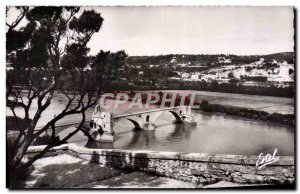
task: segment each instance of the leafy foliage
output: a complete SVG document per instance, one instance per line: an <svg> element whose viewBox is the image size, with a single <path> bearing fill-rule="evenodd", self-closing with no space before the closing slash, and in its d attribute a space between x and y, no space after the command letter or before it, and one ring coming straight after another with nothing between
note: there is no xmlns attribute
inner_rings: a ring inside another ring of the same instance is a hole
<svg viewBox="0 0 300 194"><path fill-rule="evenodd" d="M78 18L74 17L70 23L69 25L70 29L75 30L78 32L85 34L88 34L93 32L94 31L99 31L101 27L103 22L103 18L101 17L99 13L97 13L93 10L89 11L84 11L80 17Z"/></svg>

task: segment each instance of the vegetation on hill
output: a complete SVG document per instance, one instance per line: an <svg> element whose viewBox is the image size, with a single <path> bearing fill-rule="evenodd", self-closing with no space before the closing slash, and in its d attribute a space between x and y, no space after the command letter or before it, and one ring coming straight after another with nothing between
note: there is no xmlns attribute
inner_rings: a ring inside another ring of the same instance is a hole
<svg viewBox="0 0 300 194"><path fill-rule="evenodd" d="M174 54L167 55L149 56L129 56L126 62L129 65L137 66L138 65L144 66L155 65L160 65L173 64L180 64L184 63L190 66L200 65L203 66L210 66L218 63L218 57L224 57L232 60L230 64L248 64L257 61L261 58L264 58L265 61L270 62L273 60L280 62L286 61L292 64L294 63L294 52L281 52L283 53L278 53L266 55L248 55L250 56L242 55L241 56L232 54L226 55L222 54L212 55L202 54L196 55ZM171 64L172 58L174 60Z"/></svg>

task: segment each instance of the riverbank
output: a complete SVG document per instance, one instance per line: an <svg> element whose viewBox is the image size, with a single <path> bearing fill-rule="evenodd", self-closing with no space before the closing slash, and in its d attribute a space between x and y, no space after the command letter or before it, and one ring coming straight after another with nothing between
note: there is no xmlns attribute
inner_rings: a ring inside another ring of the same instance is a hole
<svg viewBox="0 0 300 194"><path fill-rule="evenodd" d="M293 126L295 125L295 116L292 114L268 113L264 111L259 111L247 108L235 107L217 104L211 104L206 100L202 100L200 107L201 111L215 113L219 113L227 115L242 117L244 118L257 120L286 125Z"/></svg>

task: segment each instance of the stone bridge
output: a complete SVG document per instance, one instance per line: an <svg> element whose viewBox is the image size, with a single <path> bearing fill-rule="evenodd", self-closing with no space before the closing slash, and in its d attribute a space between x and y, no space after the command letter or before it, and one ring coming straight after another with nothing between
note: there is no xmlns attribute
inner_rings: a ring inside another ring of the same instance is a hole
<svg viewBox="0 0 300 194"><path fill-rule="evenodd" d="M86 120L84 125L90 127L89 132L95 141L102 142L114 142L114 127L115 123L122 119L126 119L132 122L136 130L155 130L156 126L155 122L158 117L164 112L168 112L172 114L174 118L173 123L189 123L195 125L196 123L194 119L189 106L181 106L159 109L150 110L119 115L115 115L109 112L101 112L98 104L92 116L92 120ZM57 135L64 130L73 127L77 127L80 121L66 121L68 122L60 123L56 124L55 135ZM7 135L12 138L16 138L19 133L18 131L8 131ZM52 129L48 128L43 135L52 133ZM36 127L34 131L38 131L43 127L41 126Z"/></svg>
<svg viewBox="0 0 300 194"><path fill-rule="evenodd" d="M114 127L115 123L122 119L126 119L132 122L135 127L135 129L140 130L155 130L156 126L155 121L163 112L167 112L171 113L174 117L174 123L185 123L196 124L195 120L191 114L191 108L188 106L181 106L159 109L143 111L119 115L115 115L109 112L100 112L100 105L97 105L93 114L92 120L93 120L90 124L90 133L93 138L97 141L102 142L114 142Z"/></svg>

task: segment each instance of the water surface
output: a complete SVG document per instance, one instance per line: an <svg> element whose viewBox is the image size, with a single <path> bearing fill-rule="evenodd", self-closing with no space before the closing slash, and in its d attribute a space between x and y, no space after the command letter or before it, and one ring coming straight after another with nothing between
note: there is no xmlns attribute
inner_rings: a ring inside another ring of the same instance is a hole
<svg viewBox="0 0 300 194"><path fill-rule="evenodd" d="M279 155L294 155L294 133L292 127L275 124L269 124L264 122L235 117L206 113L195 110L193 113L198 124L194 127L187 125L179 125L172 124L173 116L167 112L163 113L156 122L158 128L154 131L134 131L132 123L124 118L115 124L115 142L112 144L103 144L87 142L87 139L81 132L72 137L69 142L73 142L83 146L103 148L115 148L137 150L148 150L165 151L188 152L208 153L217 154L246 154L257 155L262 152L267 152L272 153L276 147ZM293 112L294 108L293 99L285 98L247 95L237 94L228 94L212 92L184 91L175 91L178 92L196 92L202 99L206 98L213 102L222 104L246 107L253 107L259 110L268 110L272 112ZM62 95L56 94L51 104L43 114L38 123L38 127L44 125L64 108L66 101ZM80 114L65 117L60 123L75 121L82 119ZM129 110L125 108L121 108L114 113L117 114L131 112L135 112L135 109ZM31 118L37 110L36 100L30 110ZM68 134L72 129L61 131L59 135L62 137ZM86 118L91 119L93 108L87 111ZM21 118L24 112L19 107L17 113ZM10 110L6 107L6 116L12 115Z"/></svg>
<svg viewBox="0 0 300 194"><path fill-rule="evenodd" d="M87 139L82 134L78 134L69 141L88 147L105 148L113 148L135 150L173 151L180 152L208 153L215 154L228 154L257 155L262 152L273 153L274 149L278 148L278 155L294 155L294 134L292 128L287 126L270 124L262 122L238 118L227 116L202 113L198 111L192 111L198 124L194 127L187 124L172 124L173 117L169 112L162 113L157 122L158 128L154 131L135 131L130 121L123 119L116 123L114 128L115 132L115 141L113 144L87 143ZM66 135L67 131L63 131L61 135Z"/></svg>

